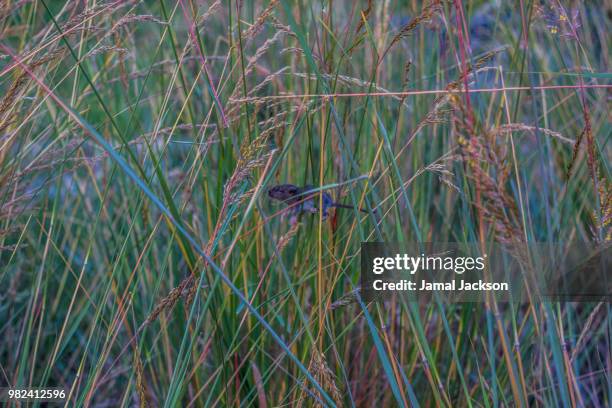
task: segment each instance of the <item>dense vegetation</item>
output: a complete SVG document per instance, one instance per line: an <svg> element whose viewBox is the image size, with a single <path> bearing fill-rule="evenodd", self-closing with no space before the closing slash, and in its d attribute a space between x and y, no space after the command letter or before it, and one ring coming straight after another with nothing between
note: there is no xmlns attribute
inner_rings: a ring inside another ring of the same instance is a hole
<svg viewBox="0 0 612 408"><path fill-rule="evenodd" d="M610 303L442 304L399 301L366 304L358 294L360 241L516 243L577 241L603 245L612 239L612 193L610 189L610 51L611 11L598 1L338 1L273 0L251 1L7 1L0 12L0 386L62 387L68 391L68 405L121 406L333 406L520 406L608 406L612 405L611 312ZM285 207L269 200L266 189L279 183L308 184L366 212L336 209L326 220L321 214L302 214L293 225Z"/></svg>

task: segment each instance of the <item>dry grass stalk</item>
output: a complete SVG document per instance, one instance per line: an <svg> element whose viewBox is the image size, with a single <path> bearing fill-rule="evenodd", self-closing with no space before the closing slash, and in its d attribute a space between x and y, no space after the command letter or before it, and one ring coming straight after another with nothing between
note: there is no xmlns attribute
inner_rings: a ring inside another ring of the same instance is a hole
<svg viewBox="0 0 612 408"><path fill-rule="evenodd" d="M330 396L334 401L338 407L342 407L342 395L336 384L335 376L329 367L323 354L314 347L309 367L309 370L313 375L315 379ZM324 400L317 390L310 391L320 400ZM298 407L302 407L305 399L301 397L297 405ZM315 401L314 406L323 406Z"/></svg>
<svg viewBox="0 0 612 408"><path fill-rule="evenodd" d="M227 112L228 120L233 121L237 120L240 116L240 105L231 103L240 93L244 91L244 85L247 77L254 69L257 63L260 59L271 46L278 41L282 35L291 35L293 34L289 27L277 22L271 14L280 0L272 0L269 4L257 18L256 20L248 29L241 33L245 45L253 40L258 32L260 32L265 22L269 19L273 21L273 26L277 31L272 37L268 39L258 48L253 56L249 60L243 72L241 69L239 77L234 86L232 93L229 98L230 103L230 107ZM244 58L241 52L237 56L238 60L235 65L237 68L243 66L242 58Z"/></svg>
<svg viewBox="0 0 612 408"><path fill-rule="evenodd" d="M100 54L113 52L119 54L121 57L130 51L126 48L120 47L112 45L105 45L96 48L92 50L88 53L87 57L93 57Z"/></svg>
<svg viewBox="0 0 612 408"><path fill-rule="evenodd" d="M198 20L198 24L202 24L204 23L212 17L221 7L221 0L216 0L215 2L210 5L206 12L202 14L202 15Z"/></svg>
<svg viewBox="0 0 612 408"><path fill-rule="evenodd" d="M601 169L597 168L598 176L598 191L600 203L600 213L593 211L592 217L596 228L601 229L602 233L601 243L612 241L612 192L611 183L609 179L601 175ZM593 233L597 241L600 241L599 234L597 233Z"/></svg>
<svg viewBox="0 0 612 408"><path fill-rule="evenodd" d="M247 78L254 70L257 63L260 59L272 45L279 41L282 36L288 33L284 31L277 31L274 36L268 39L258 48L253 56L249 58L247 66L244 69L237 81L233 91L229 99L230 103L237 98L240 93L243 92L243 86ZM240 105L235 104L228 111L228 117L235 121Z"/></svg>
<svg viewBox="0 0 612 408"><path fill-rule="evenodd" d="M88 7L82 12L73 16L61 26L61 32L71 31L75 28L80 26L87 22L100 13L106 12L110 12L114 11L114 5L115 5L121 2L117 2L113 3L104 3L96 5L92 7Z"/></svg>
<svg viewBox="0 0 612 408"><path fill-rule="evenodd" d="M245 181L252 171L262 166L267 158L276 151L267 150L268 142L268 134L264 131L256 138L250 142L245 141L240 149L240 155L233 173L224 186L223 199L222 206L214 230L209 239L206 247L204 250L207 255L211 256L213 244L219 239L221 228L224 224L228 208L244 198L235 194L235 189ZM187 305L191 304L195 296L197 288L197 281L195 275L190 275L181 281L179 285L171 290L169 294L160 301L158 303L142 325L145 326L155 321L162 312L166 310L171 310L175 305L179 298L184 297Z"/></svg>
<svg viewBox="0 0 612 408"><path fill-rule="evenodd" d="M575 142L570 163L567 170L567 180L569 180L578 157L582 141L586 139L587 163L588 168L593 184L597 199L599 199L599 215L594 209L592 216L594 227L597 231L592 232L597 241L608 241L612 239L612 229L610 224L612 223L612 195L608 178L601 175L601 170L597 159L595 141L591 126L590 116L586 108L583 108L583 114L585 125L581 133ZM602 235L598 234L601 229Z"/></svg>
<svg viewBox="0 0 612 408"><path fill-rule="evenodd" d="M586 341L590 339L594 331L593 326L596 318L603 305L606 303L600 302L595 307L589 315L588 319L587 319L572 351L571 358L572 363L581 351Z"/></svg>
<svg viewBox="0 0 612 408"><path fill-rule="evenodd" d="M278 249L279 253L286 247L298 231L299 227L299 223L295 223L286 233L282 235L277 244Z"/></svg>
<svg viewBox="0 0 612 408"><path fill-rule="evenodd" d="M512 123L499 126L490 130L491 134L497 134L517 132L529 132L535 135L536 131L536 127L520 123ZM562 142L574 145L574 141L568 138L564 137L561 133L553 131L549 129L539 127L537 130L538 131L545 135L561 140Z"/></svg>
<svg viewBox="0 0 612 408"><path fill-rule="evenodd" d="M446 110L445 108L456 94L450 92L435 99L432 107L425 117L420 121L410 135L408 141L399 153L401 153L427 125L446 122L446 114L453 110ZM499 53L506 48L502 47L487 53L477 60L473 66L471 65L462 73L458 79L448 84L445 89L448 91L460 90L467 80L469 86L473 83L471 77L487 69L484 65Z"/></svg>
<svg viewBox="0 0 612 408"><path fill-rule="evenodd" d="M255 22L246 30L242 34L244 39L250 39L254 37L261 29L266 20L270 17L278 3L279 3L279 0L272 0L268 5L257 18Z"/></svg>
<svg viewBox="0 0 612 408"><path fill-rule="evenodd" d="M405 65L403 75L402 88L400 89L404 90L404 91L408 89L409 77L410 72L412 67L412 61L408 61ZM404 104L405 100L407 97L407 95L403 95L400 100L401 104Z"/></svg>
<svg viewBox="0 0 612 408"><path fill-rule="evenodd" d="M262 380L262 376L260 370L254 362L251 362L251 367L255 384L257 391L258 401L259 405L258 406L262 408L267 408L268 404L267 403L267 398L266 398L264 385Z"/></svg>
<svg viewBox="0 0 612 408"><path fill-rule="evenodd" d="M400 29L398 33L394 36L389 44L378 61L382 61L393 46L397 44L401 39L409 35L422 23L430 21L434 17L442 11L441 3L439 1L435 1L424 7L423 11L404 26Z"/></svg>
<svg viewBox="0 0 612 408"><path fill-rule="evenodd" d="M568 180L571 178L572 172L580 150L579 150L587 128L583 128L582 132L580 133L575 142L574 145L571 159L566 172L566 179Z"/></svg>
<svg viewBox="0 0 612 408"><path fill-rule="evenodd" d="M139 404L139 408L147 408L149 405L147 399L147 392L146 385L144 379L144 373L143 366L140 355L140 351L137 345L134 349L134 355L133 362L135 371L136 379L136 388L138 396Z"/></svg>
<svg viewBox="0 0 612 408"><path fill-rule="evenodd" d="M101 21L108 15L114 13L123 8L130 6L134 1L117 0L117 1L105 3L101 3L94 6L87 5L84 11L73 15L68 21L61 25L61 31L65 36L66 34L73 35L85 31L103 32L105 37L112 35L116 29L116 26L109 30L88 23L95 18ZM39 35L43 33L42 31Z"/></svg>
<svg viewBox="0 0 612 408"><path fill-rule="evenodd" d="M21 100L20 96L21 92L25 90L27 84L31 81L27 72L23 71L18 74L0 102L0 134L12 123L14 118L17 114L14 109ZM29 68L31 71L35 71L39 68L46 65L51 62L60 59L65 50L64 48L58 48L51 52L29 64Z"/></svg>
<svg viewBox="0 0 612 408"><path fill-rule="evenodd" d="M598 167L595 142L593 133L591 125L590 116L586 108L587 107L583 107L583 114L585 125L585 134L587 145L586 144L587 154L587 162L591 177L594 184L595 190L597 190L598 171Z"/></svg>
<svg viewBox="0 0 612 408"><path fill-rule="evenodd" d="M503 144L498 141L491 133L482 129L478 129L469 121L465 106L457 95L453 95L451 102L455 109L453 116L455 129L459 135L458 142L461 148L462 158L471 172L470 176L475 182L482 195L482 204L476 204L486 220L492 224L496 238L499 242L507 244L516 244L523 241L522 227L519 221L519 214L515 199L507 190L507 184L510 174L511 167L507 157L508 153Z"/></svg>
<svg viewBox="0 0 612 408"><path fill-rule="evenodd" d="M35 192L27 191L16 184L11 185L9 189L5 189L2 192L6 197L11 196L12 198L4 200L0 206L0 220L12 219L17 214L23 214L28 209L32 209L30 202ZM8 233L8 230L4 230L5 233Z"/></svg>
<svg viewBox="0 0 612 408"><path fill-rule="evenodd" d="M383 93L390 93L389 97L401 102L408 108L410 104L404 103L406 96L393 94L391 91L376 84L353 77L342 75L321 74L320 76L331 81L335 81L339 84L345 85L351 89L355 87L367 88L372 90L372 92ZM313 74L301 73L290 73L294 77L301 77L313 80L317 80L317 76Z"/></svg>
<svg viewBox="0 0 612 408"><path fill-rule="evenodd" d="M25 168L16 172L14 177L19 178L40 171L50 169L62 164L71 163L75 163L78 165L82 163L88 162L92 163L103 157L74 157L68 156L83 143L83 140L79 138L75 138L62 147L48 150L47 150L30 161Z"/></svg>
<svg viewBox="0 0 612 408"><path fill-rule="evenodd" d="M34 0L21 0L16 2L12 2L12 0L2 0L0 3L0 21L4 20L5 18L9 16L14 12L18 10L24 5L33 1Z"/></svg>
<svg viewBox="0 0 612 408"><path fill-rule="evenodd" d="M367 21L370 15L373 8L373 0L368 0L368 1L367 5L365 9L361 10L359 17L359 23L356 28L355 33L359 33L365 25L365 21Z"/></svg>
<svg viewBox="0 0 612 408"><path fill-rule="evenodd" d="M33 190L30 183L21 181L31 171L18 171L20 163L17 157L10 153L15 139L13 135L5 137L0 146L0 164L4 165L6 171L0 177L0 197L5 197L0 204L0 220L11 219L17 214L22 214L27 210L33 208L32 199L42 187L38 186ZM4 132L8 127L19 123L20 107L24 100L23 96L28 92L28 85L31 81L29 75L23 71L17 71L14 79L0 102L0 133ZM43 68L48 68L48 64L60 61L65 49L59 48L35 60L29 64L29 69L33 71L39 71ZM48 153L41 156L48 160L54 158L51 151L51 158Z"/></svg>
<svg viewBox="0 0 612 408"><path fill-rule="evenodd" d="M140 22L152 22L163 25L167 25L168 23L160 20L149 14L141 15L128 14L119 19L115 26L115 29L118 29L128 24Z"/></svg>
<svg viewBox="0 0 612 408"><path fill-rule="evenodd" d="M169 310L173 308L177 301L184 295L187 288L192 286L193 282L195 281L195 277L191 275L181 281L179 285L172 289L167 296L160 300L156 305L153 310L145 320L139 331L144 327L147 326L157 319L161 313L165 310Z"/></svg>
<svg viewBox="0 0 612 408"><path fill-rule="evenodd" d="M284 67L279 70L269 75L262 81L250 90L248 93L249 96L255 95L260 91L267 85L271 83L290 69L290 67Z"/></svg>
<svg viewBox="0 0 612 408"><path fill-rule="evenodd" d="M454 93L447 93L436 98L430 110L411 132L406 142L396 155L397 158L407 149L424 128L432 124L446 123L446 118L453 110L451 101L458 101L458 96ZM467 78L468 86L473 83L471 77L487 69L484 65L496 55L506 48L502 47L487 53L477 60L475 64L467 67L466 71L461 74L460 78L450 83L445 87L449 91L461 89ZM389 169L385 169L376 178L375 185L382 179ZM448 179L441 180L452 188L456 188L453 183L448 183ZM447 108L450 102L451 108Z"/></svg>
<svg viewBox="0 0 612 408"><path fill-rule="evenodd" d="M330 309L332 310L340 308L357 302L361 288L357 286L357 288L348 293L343 295L337 300L330 305Z"/></svg>

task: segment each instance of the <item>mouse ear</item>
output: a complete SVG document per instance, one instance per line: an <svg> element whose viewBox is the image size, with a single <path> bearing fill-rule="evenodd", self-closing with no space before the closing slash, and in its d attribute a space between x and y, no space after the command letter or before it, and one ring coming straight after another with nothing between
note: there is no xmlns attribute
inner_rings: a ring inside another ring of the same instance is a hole
<svg viewBox="0 0 612 408"><path fill-rule="evenodd" d="M285 190L287 193L291 195L295 195L299 193L300 191L300 190L297 186L289 184L287 184Z"/></svg>

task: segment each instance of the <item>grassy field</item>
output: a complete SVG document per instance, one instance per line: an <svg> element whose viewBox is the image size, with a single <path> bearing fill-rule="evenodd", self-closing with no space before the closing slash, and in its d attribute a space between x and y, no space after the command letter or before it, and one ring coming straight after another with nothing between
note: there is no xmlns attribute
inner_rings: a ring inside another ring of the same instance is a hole
<svg viewBox="0 0 612 408"><path fill-rule="evenodd" d="M260 406L602 406L612 406L612 307L609 303L563 302L448 304L392 300L382 303L364 303L359 291L361 241L490 243L587 242L603 246L612 239L610 67L612 5L598 1L370 1L242 0L114 1L4 0L0 12L0 387L58 387L66 390L66 406ZM364 212L336 208L326 220L321 213L301 214L293 224L286 207L269 199L267 189L279 183L313 186L343 203L363 208Z"/></svg>

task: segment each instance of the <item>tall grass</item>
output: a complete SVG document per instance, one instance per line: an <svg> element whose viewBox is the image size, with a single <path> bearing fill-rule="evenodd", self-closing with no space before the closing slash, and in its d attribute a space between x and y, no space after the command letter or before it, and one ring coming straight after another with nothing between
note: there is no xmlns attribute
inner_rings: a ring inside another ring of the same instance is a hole
<svg viewBox="0 0 612 408"><path fill-rule="evenodd" d="M364 303L359 290L359 244L364 241L513 243L585 241L600 245L612 239L612 194L610 189L609 38L612 10L596 2L376 1L105 1L6 1L0 9L0 311L0 387L64 387L68 406L608 406L612 405L611 311L609 303L448 304L407 302L393 298L384 303ZM292 226L284 208L269 201L266 188L278 183L309 184L365 211L338 210L325 220L321 214L305 214Z"/></svg>

